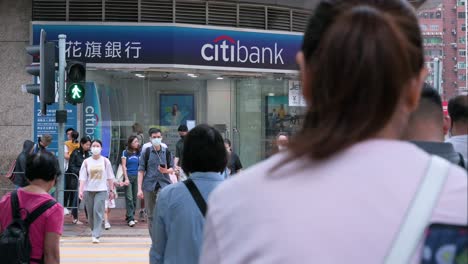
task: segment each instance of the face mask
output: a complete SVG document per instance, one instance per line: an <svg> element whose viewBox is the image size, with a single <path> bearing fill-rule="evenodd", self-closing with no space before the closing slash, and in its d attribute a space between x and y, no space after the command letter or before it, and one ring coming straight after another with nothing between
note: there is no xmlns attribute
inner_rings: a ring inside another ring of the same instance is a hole
<svg viewBox="0 0 468 264"><path fill-rule="evenodd" d="M181 134L180 138L183 139L186 137L182 135Z"/></svg>
<svg viewBox="0 0 468 264"><path fill-rule="evenodd" d="M99 147L95 147L91 148L91 153L94 155L99 155L101 152L101 148Z"/></svg>
<svg viewBox="0 0 468 264"><path fill-rule="evenodd" d="M279 151L281 151L286 150L286 146L281 145L279 146L278 147Z"/></svg>
<svg viewBox="0 0 468 264"><path fill-rule="evenodd" d="M160 138L153 138L152 137L151 142L153 146L157 146L161 145L162 139Z"/></svg>

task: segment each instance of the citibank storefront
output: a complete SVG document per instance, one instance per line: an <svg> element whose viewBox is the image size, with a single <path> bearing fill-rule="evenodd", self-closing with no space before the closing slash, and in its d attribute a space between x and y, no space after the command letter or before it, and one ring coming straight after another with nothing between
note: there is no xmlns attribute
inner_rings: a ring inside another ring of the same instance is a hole
<svg viewBox="0 0 468 264"><path fill-rule="evenodd" d="M69 120L68 126L76 126L82 135L103 139L104 153L116 164L135 123L141 123L145 132L151 127L160 127L164 133L163 141L173 150L178 139L177 128L180 124L186 124L190 127L202 123L207 123L216 127L224 136L232 141L234 150L238 153L244 165L249 166L267 157L271 153L274 136L281 131L294 133L300 125L305 106L301 96L295 56L302 42L302 34L285 32L262 31L176 24L114 23L69 23L33 22L31 31L33 42L38 43L40 29L45 29L49 41L57 40L59 34L67 34L66 59L87 62L87 82L85 102L77 106L67 105ZM53 118L35 116L35 136L53 132L53 125L46 125ZM53 110L47 115L54 115Z"/></svg>

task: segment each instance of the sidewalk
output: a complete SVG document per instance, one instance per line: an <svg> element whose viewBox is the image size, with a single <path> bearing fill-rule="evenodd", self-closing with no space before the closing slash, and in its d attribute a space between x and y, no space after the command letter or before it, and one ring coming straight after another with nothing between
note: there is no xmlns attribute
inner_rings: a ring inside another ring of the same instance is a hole
<svg viewBox="0 0 468 264"><path fill-rule="evenodd" d="M103 237L149 237L149 232L147 226L147 222L140 221L133 227L128 226L125 220L125 209L112 209L111 213L110 218L111 229L107 230L103 229ZM84 210L79 210L79 220L84 223L81 225L77 225L72 223L72 217L69 215L65 215L63 237L90 237L91 233L90 229L87 224L87 221L85 215ZM138 220L138 217L135 218Z"/></svg>

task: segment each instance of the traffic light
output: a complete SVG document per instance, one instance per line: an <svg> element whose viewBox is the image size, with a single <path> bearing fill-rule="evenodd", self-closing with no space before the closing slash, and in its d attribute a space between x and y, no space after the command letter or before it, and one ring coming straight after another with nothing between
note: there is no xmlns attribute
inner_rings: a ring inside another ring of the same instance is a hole
<svg viewBox="0 0 468 264"><path fill-rule="evenodd" d="M40 36L40 41L39 45L31 45L26 48L27 53L33 56L34 59L39 59L39 64L34 63L26 67L26 71L31 75L39 77L40 84L29 84L23 85L23 90L25 90L29 93L40 96L41 110L42 115L46 115L46 105L51 104L55 102L55 71L56 53L55 44L52 42L46 42L46 32L41 29Z"/></svg>
<svg viewBox="0 0 468 264"><path fill-rule="evenodd" d="M66 96L66 100L71 104L83 103L85 95L86 68L86 64L82 62L76 61L67 61L67 67L66 71L67 75Z"/></svg>

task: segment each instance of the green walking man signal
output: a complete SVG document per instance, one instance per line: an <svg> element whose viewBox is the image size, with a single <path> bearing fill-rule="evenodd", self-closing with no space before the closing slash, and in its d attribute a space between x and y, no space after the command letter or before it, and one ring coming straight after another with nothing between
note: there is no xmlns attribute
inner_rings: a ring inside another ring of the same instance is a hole
<svg viewBox="0 0 468 264"><path fill-rule="evenodd" d="M72 104L75 104L82 103L84 99L85 91L84 86L80 83L72 83L67 89L67 101Z"/></svg>

